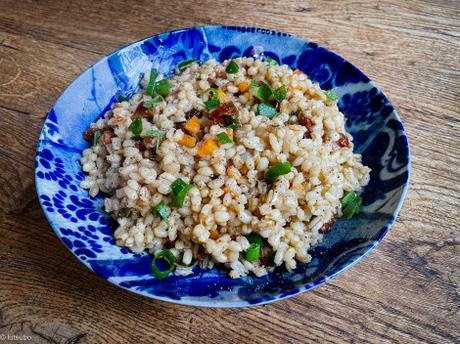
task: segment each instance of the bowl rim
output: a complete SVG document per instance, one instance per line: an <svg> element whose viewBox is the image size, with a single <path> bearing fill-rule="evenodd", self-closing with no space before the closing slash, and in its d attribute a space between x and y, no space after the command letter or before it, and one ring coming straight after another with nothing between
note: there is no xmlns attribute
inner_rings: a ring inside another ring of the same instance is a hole
<svg viewBox="0 0 460 344"><path fill-rule="evenodd" d="M331 280L340 274L349 269L366 256L379 244L388 233L397 219L408 192L412 172L411 167L412 162L410 145L405 128L397 110L388 98L372 80L368 78L370 84L382 93L382 95L388 102L392 109L392 114L399 123L401 132L405 141L407 158L407 179L402 186L401 195L390 218L378 238L361 253L352 259L351 259L339 269L328 275L324 275L318 280L304 284L292 293L283 294L279 293L277 297L264 299L259 302L251 303L241 300L230 301L222 300L216 300L206 301L195 297L191 298L172 299L167 297L149 294L143 291L129 288L121 285L115 281L107 279L103 275L91 268L89 264L78 257L75 253L66 246L61 235L53 222L50 218L49 213L43 203L39 189L39 184L42 184L41 180L37 175L37 163L34 169L34 175L35 187L40 205L49 225L53 230L63 245L81 263L87 268L101 278L111 284L135 294L151 299L175 304L205 308L229 308L252 307L258 306L282 300L298 295L315 288ZM36 145L35 162L38 160L38 153L45 140L42 139L44 129L44 125L48 120L49 114L67 90L75 83L79 80L81 76L96 65L101 63L122 50L131 46L162 35L167 34L184 32L195 29L236 29L255 30L258 32L279 33L287 37L292 37L308 43L312 43L325 50L336 57L349 63L360 74L367 77L362 71L353 64L341 56L317 43L296 35L276 30L252 26L244 26L238 25L234 26L222 25L203 25L197 26L185 27L157 33L126 44L105 55L76 76L60 93L51 107L43 123L38 141Z"/></svg>

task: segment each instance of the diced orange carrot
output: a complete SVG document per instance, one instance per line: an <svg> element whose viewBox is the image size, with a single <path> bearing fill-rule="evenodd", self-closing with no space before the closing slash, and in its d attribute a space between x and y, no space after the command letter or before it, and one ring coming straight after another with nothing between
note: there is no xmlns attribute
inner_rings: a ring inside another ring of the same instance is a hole
<svg viewBox="0 0 460 344"><path fill-rule="evenodd" d="M238 87L239 91L243 93L247 91L249 88L249 84L246 82L240 82L238 85Z"/></svg>
<svg viewBox="0 0 460 344"><path fill-rule="evenodd" d="M233 130L230 128L226 128L226 133L233 142Z"/></svg>
<svg viewBox="0 0 460 344"><path fill-rule="evenodd" d="M212 155L214 152L218 147L217 141L213 139L209 138L208 139L204 139L200 144L197 153L198 156L203 157L210 155Z"/></svg>
<svg viewBox="0 0 460 344"><path fill-rule="evenodd" d="M231 192L230 188L227 186L226 185L223 189L224 193L228 193Z"/></svg>
<svg viewBox="0 0 460 344"><path fill-rule="evenodd" d="M215 229L213 230L211 230L210 233L210 238L214 240L217 240L219 237L219 232Z"/></svg>
<svg viewBox="0 0 460 344"><path fill-rule="evenodd" d="M187 134L182 135L184 136L177 142L180 144L187 147L192 148L195 146L196 142L196 138Z"/></svg>
<svg viewBox="0 0 460 344"><path fill-rule="evenodd" d="M293 87L295 88L294 89L301 91L304 89L300 86L298 85Z"/></svg>
<svg viewBox="0 0 460 344"><path fill-rule="evenodd" d="M187 121L185 125L185 129L191 134L194 136L196 136L199 132L201 127L200 124L199 120L197 116L193 116Z"/></svg>
<svg viewBox="0 0 460 344"><path fill-rule="evenodd" d="M294 74L304 74L304 72L300 71L302 70L296 69L294 72Z"/></svg>

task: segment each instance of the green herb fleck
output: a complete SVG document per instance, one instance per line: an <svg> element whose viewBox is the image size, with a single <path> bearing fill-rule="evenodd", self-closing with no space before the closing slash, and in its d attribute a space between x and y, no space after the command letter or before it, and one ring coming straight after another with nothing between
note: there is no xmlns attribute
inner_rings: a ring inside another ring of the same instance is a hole
<svg viewBox="0 0 460 344"><path fill-rule="evenodd" d="M143 126L141 117L138 117L130 124L128 128L133 134L137 136L141 134L143 129Z"/></svg>
<svg viewBox="0 0 460 344"><path fill-rule="evenodd" d="M101 137L101 132L99 131L95 131L93 135L93 146L96 146L100 137Z"/></svg>
<svg viewBox="0 0 460 344"><path fill-rule="evenodd" d="M265 83L263 83L258 89L256 95L257 98L262 102L266 102L272 96L273 92L273 88L267 84Z"/></svg>
<svg viewBox="0 0 460 344"><path fill-rule="evenodd" d="M169 93L171 87L169 82L168 79L162 79L157 82L156 83L154 88L156 93L164 97Z"/></svg>
<svg viewBox="0 0 460 344"><path fill-rule="evenodd" d="M150 100L144 102L143 104L144 108L148 109L153 107L154 105L159 103L163 101L165 99L160 95L159 95L154 98Z"/></svg>
<svg viewBox="0 0 460 344"><path fill-rule="evenodd" d="M145 132L142 136L143 137L149 137L156 138L156 151L158 151L161 142L161 138L166 135L166 131L158 130L153 130L153 129Z"/></svg>
<svg viewBox="0 0 460 344"><path fill-rule="evenodd" d="M145 132L142 136L143 137L161 137L165 135L166 133L166 131L160 130L156 130L152 129Z"/></svg>
<svg viewBox="0 0 460 344"><path fill-rule="evenodd" d="M220 144L225 144L232 143L232 141L229 136L224 132L222 132L216 135L216 136Z"/></svg>
<svg viewBox="0 0 460 344"><path fill-rule="evenodd" d="M251 80L250 82L250 86L254 88L260 87L259 86L259 84L257 80Z"/></svg>
<svg viewBox="0 0 460 344"><path fill-rule="evenodd" d="M269 66L277 66L278 64L278 62L270 57L271 56L267 56L267 57L266 61Z"/></svg>
<svg viewBox="0 0 460 344"><path fill-rule="evenodd" d="M193 63L194 62L198 61L198 59L191 59L183 61L182 62L177 65L179 66L177 66L180 72L184 71L187 67L189 65Z"/></svg>
<svg viewBox="0 0 460 344"><path fill-rule="evenodd" d="M232 61L227 65L226 70L226 72L230 74L234 74L238 73L239 69L239 65L236 62Z"/></svg>
<svg viewBox="0 0 460 344"><path fill-rule="evenodd" d="M152 208L152 214L158 214L168 225L169 223L169 210L166 206L162 200L161 202L156 205Z"/></svg>
<svg viewBox="0 0 460 344"><path fill-rule="evenodd" d="M286 98L287 92L286 88L283 84L282 86L278 88L278 89L273 92L273 95L276 101L279 102L280 102Z"/></svg>
<svg viewBox="0 0 460 344"><path fill-rule="evenodd" d="M338 101L340 99L338 95L336 95L336 94L333 90L329 90L324 92L327 99L336 102L334 101Z"/></svg>
<svg viewBox="0 0 460 344"><path fill-rule="evenodd" d="M260 103L257 107L258 114L266 117L270 119L272 119L278 115L279 114L276 110L276 108L269 104L264 103Z"/></svg>
<svg viewBox="0 0 460 344"><path fill-rule="evenodd" d="M155 86L155 82L158 76L158 71L154 68L152 68L150 74L150 76L148 84L146 90L146 94L150 96L152 96L154 91Z"/></svg>
<svg viewBox="0 0 460 344"><path fill-rule="evenodd" d="M292 166L289 162L285 162L283 163L278 163L274 165L268 169L265 175L265 180L269 183L273 183L279 176L287 174L291 171Z"/></svg>

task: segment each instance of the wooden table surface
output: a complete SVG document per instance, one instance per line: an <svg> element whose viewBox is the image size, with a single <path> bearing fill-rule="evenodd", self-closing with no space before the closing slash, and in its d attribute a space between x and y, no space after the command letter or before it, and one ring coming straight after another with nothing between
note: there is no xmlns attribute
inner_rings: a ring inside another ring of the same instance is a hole
<svg viewBox="0 0 460 344"><path fill-rule="evenodd" d="M179 0L159 1L50 1L0 0L0 244L0 335L24 335L34 343L253 343L353 342L460 343L460 251L459 247L460 171L460 5L459 1L317 1L183 1ZM47 112L59 95L75 77L106 54L133 41L168 30L206 24L251 25L276 29L308 38L342 55L373 79L398 109L408 134L412 155L412 175L409 193L394 227L382 243L362 261L332 281L304 294L273 304L243 309L200 309L151 300L119 289L88 270L63 246L48 224L37 201L33 179L35 147Z"/></svg>

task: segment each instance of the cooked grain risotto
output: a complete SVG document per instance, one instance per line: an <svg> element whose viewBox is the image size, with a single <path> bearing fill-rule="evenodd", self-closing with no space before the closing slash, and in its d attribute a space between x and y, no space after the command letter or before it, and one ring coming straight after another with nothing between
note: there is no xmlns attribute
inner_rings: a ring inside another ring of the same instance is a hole
<svg viewBox="0 0 460 344"><path fill-rule="evenodd" d="M331 91L323 91L302 72L277 63L269 58L265 60L243 57L220 63L210 60L201 64L191 60L181 63L170 78L163 78L155 69L146 72L141 83L141 91L128 99L121 99L83 134L92 146L83 151L81 162L86 177L81 184L93 198L101 191L105 196L105 209L119 223L114 235L117 245L124 246L135 252L147 251L155 256L152 266L155 277L164 278L172 271L180 275L191 274L195 264L208 269L219 263L227 268L231 277L236 279L251 272L261 277L279 265L291 271L298 262L307 263L311 260L308 250L322 239L322 233L329 229L337 217L349 218L358 213L362 200L358 192L368 183L370 169L361 163L361 155L353 153L352 137L344 129L345 119L337 106L338 97ZM166 259L171 267L165 271L156 266L157 259Z"/></svg>

